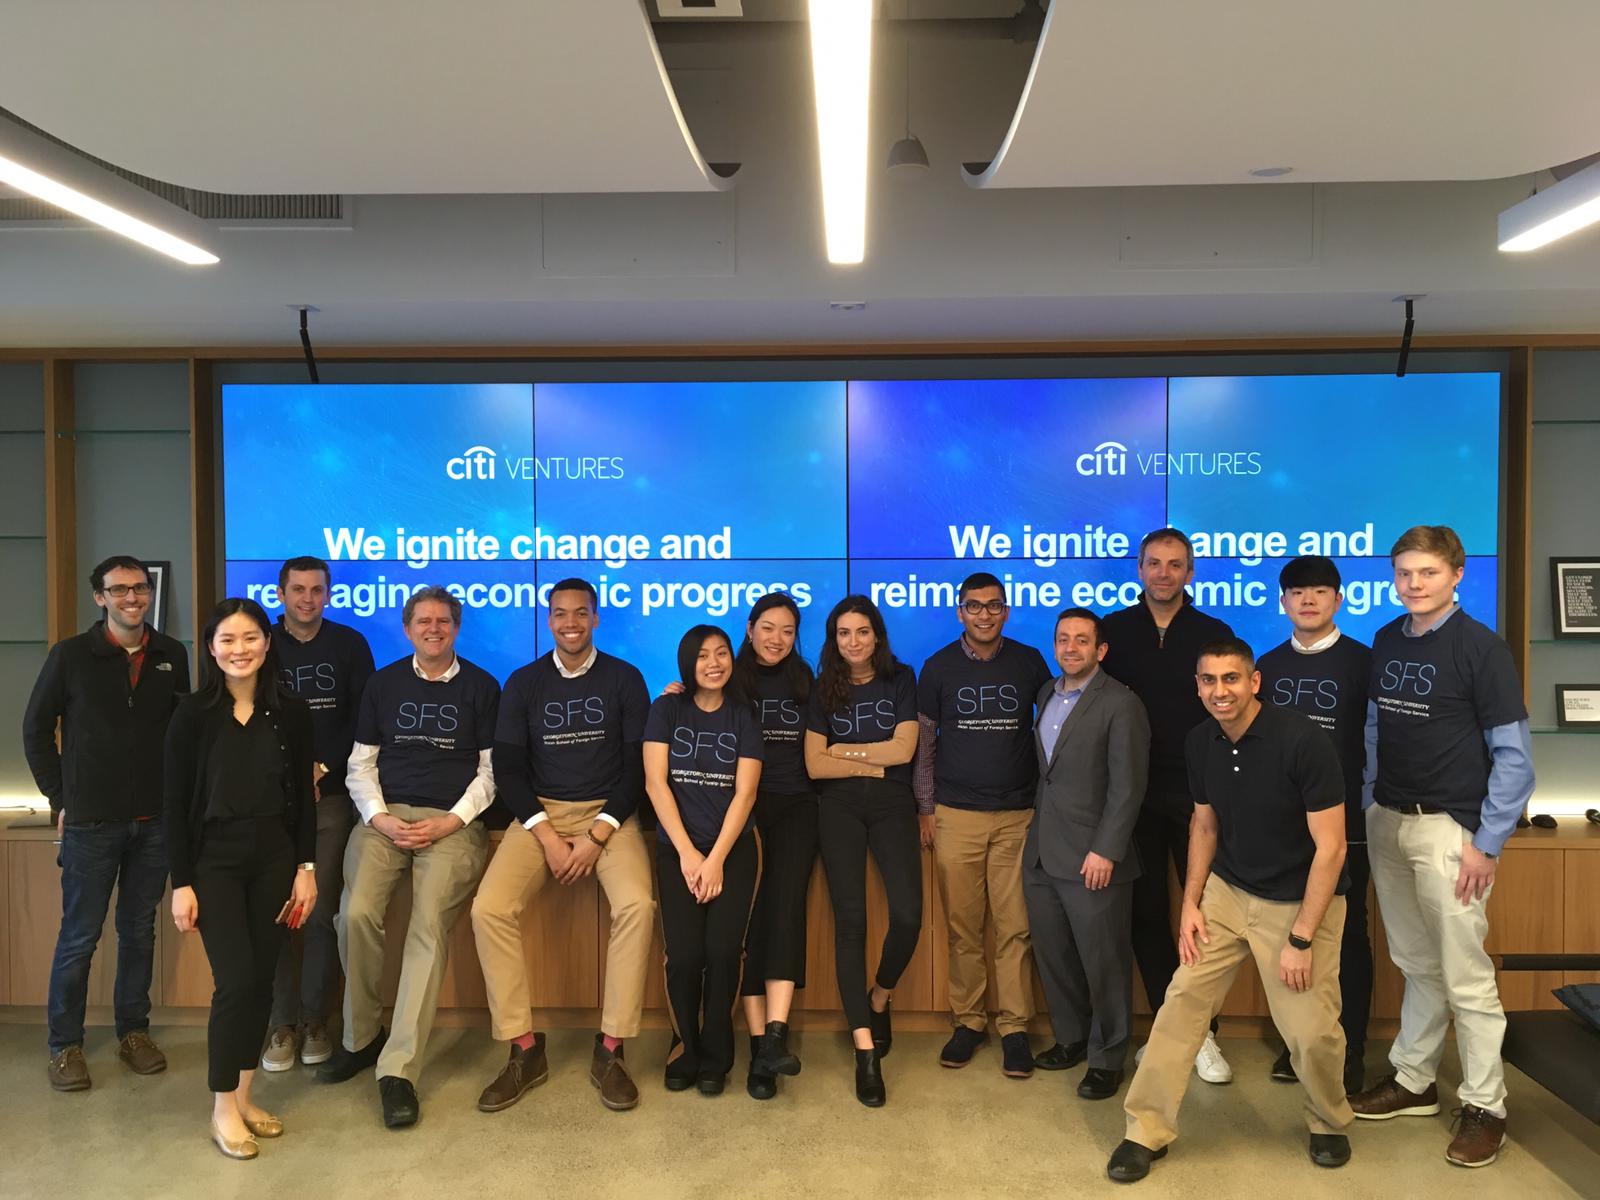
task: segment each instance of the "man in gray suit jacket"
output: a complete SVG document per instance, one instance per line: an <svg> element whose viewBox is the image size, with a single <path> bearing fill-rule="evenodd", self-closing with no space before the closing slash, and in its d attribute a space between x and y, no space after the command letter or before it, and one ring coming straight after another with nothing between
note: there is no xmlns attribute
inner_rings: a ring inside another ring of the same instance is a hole
<svg viewBox="0 0 1600 1200"><path fill-rule="evenodd" d="M1070 608L1057 617L1054 639L1056 660L1063 673L1040 691L1035 741L1040 770L1035 813L1024 848L1024 890L1036 963L1043 983L1057 1044L1035 1058L1038 1067L1064 1070L1087 1058L1088 1069L1076 1092L1086 1100L1113 1097L1122 1083L1132 1018L1132 883L1142 868L1131 838L1146 789L1151 734L1145 708L1134 693L1098 668L1107 651L1099 618L1087 609Z"/></svg>

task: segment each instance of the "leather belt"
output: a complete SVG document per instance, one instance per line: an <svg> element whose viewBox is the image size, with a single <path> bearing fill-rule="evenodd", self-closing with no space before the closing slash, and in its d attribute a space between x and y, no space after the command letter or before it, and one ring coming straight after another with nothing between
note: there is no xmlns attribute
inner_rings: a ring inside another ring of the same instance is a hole
<svg viewBox="0 0 1600 1200"><path fill-rule="evenodd" d="M1383 807L1405 815L1424 815L1443 814L1448 815L1448 810L1437 806L1419 803L1411 803L1403 804L1397 803L1377 802Z"/></svg>

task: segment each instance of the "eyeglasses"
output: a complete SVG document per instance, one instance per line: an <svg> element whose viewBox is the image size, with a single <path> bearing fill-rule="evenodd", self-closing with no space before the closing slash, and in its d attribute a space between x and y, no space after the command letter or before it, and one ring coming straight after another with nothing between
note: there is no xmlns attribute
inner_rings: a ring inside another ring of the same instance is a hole
<svg viewBox="0 0 1600 1200"><path fill-rule="evenodd" d="M1007 602L1002 599L985 602L970 600L962 602L961 607L965 613L971 616L977 616L985 612L993 616L999 616L1005 613L1008 607Z"/></svg>
<svg viewBox="0 0 1600 1200"><path fill-rule="evenodd" d="M118 584L108 585L102 589L102 593L116 599L122 599L131 593L141 597L150 595L152 591L152 585L147 582L132 585Z"/></svg>

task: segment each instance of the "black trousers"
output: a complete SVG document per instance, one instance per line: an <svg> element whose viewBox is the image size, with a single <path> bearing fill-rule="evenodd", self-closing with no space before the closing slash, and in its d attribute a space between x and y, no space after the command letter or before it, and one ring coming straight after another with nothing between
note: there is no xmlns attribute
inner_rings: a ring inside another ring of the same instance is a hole
<svg viewBox="0 0 1600 1200"><path fill-rule="evenodd" d="M893 989L914 954L920 934L923 903L921 853L914 798L908 786L879 779L853 779L825 784L819 808L819 844L835 920L836 969L842 1006L852 1029L869 1028L866 974L866 860L869 849L883 880L888 903L888 925L875 976L878 987Z"/></svg>
<svg viewBox="0 0 1600 1200"><path fill-rule="evenodd" d="M723 892L707 904L697 902L683 877L677 851L670 843L657 842L659 908L665 949L666 992L677 1042L667 1059L675 1071L691 1075L727 1075L734 1063L733 1009L739 992L744 942L761 870L761 850L756 835L748 830L734 844L724 865Z"/></svg>
<svg viewBox="0 0 1600 1200"><path fill-rule="evenodd" d="M1350 880L1350 888L1346 896L1346 917L1342 937L1340 968L1341 1012L1340 1022L1346 1036L1347 1050L1358 1054L1364 1051L1374 983L1374 958L1369 930L1367 902L1371 871L1366 842L1350 842L1347 849L1346 867Z"/></svg>
<svg viewBox="0 0 1600 1200"><path fill-rule="evenodd" d="M818 853L818 801L813 794L787 795L758 792L754 813L755 822L761 837L762 873L746 941L741 996L763 996L767 980L792 981L797 989L805 987L807 891Z"/></svg>
<svg viewBox="0 0 1600 1200"><path fill-rule="evenodd" d="M1194 805L1188 794L1147 794L1135 827L1134 838L1144 873L1133 882L1132 939L1134 956L1152 1013L1158 1012L1179 963L1176 944L1172 930L1166 862L1171 857L1181 886L1186 880L1190 822ZM1210 1027L1214 1034L1219 1025L1214 1017Z"/></svg>
<svg viewBox="0 0 1600 1200"><path fill-rule="evenodd" d="M208 1088L215 1093L236 1091L241 1071L256 1067L267 1028L273 996L273 980L286 928L274 922L293 889L294 849L281 816L206 822L194 873L194 885L199 911L198 927L215 981L208 1027Z"/></svg>
<svg viewBox="0 0 1600 1200"><path fill-rule="evenodd" d="M343 886L343 865L346 848L356 815L353 803L345 793L327 790L317 804L316 866L317 902L303 928L287 937L275 975L271 1022L273 1026L325 1023L338 1003L339 957L334 920L338 912Z"/></svg>

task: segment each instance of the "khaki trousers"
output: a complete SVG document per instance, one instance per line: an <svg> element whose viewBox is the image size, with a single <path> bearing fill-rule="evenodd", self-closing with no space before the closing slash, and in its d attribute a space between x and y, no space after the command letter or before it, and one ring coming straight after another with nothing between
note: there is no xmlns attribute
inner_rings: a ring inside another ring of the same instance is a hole
<svg viewBox="0 0 1600 1200"><path fill-rule="evenodd" d="M1125 1099L1126 1138L1155 1151L1176 1139L1178 1113L1198 1052L1242 962L1254 957L1273 1021L1289 1049L1295 1072L1306 1094L1305 1119L1311 1134L1341 1134L1354 1119L1343 1088L1345 1038L1340 1023L1339 964L1346 900L1335 896L1313 938L1312 987L1303 993L1290 990L1278 977L1279 959L1300 903L1263 900L1231 885L1213 873L1207 881L1200 908L1210 935L1199 963L1179 966L1157 1015L1140 1064Z"/></svg>
<svg viewBox="0 0 1600 1200"><path fill-rule="evenodd" d="M552 877L538 839L519 823L512 823L487 869L472 907L472 922L487 993L493 1038L506 1042L533 1029L530 993L521 926L522 912ZM656 909L649 854L637 821L631 818L611 835L594 868L611 910L600 1032L612 1037L631 1038L639 1031ZM602 799L572 802L540 798L554 832L565 838L584 837L605 804Z"/></svg>
<svg viewBox="0 0 1600 1200"><path fill-rule="evenodd" d="M1033 1010L1029 924L1022 883L1022 854L1033 810L981 811L955 808L940 804L936 809L935 855L939 890L947 917L950 1002L955 1022L980 1033L987 1028L986 997L987 975L984 948L985 921L992 915L995 940L996 1027L1001 1036L1025 1031Z"/></svg>
<svg viewBox="0 0 1600 1200"><path fill-rule="evenodd" d="M402 850L367 824L357 822L346 848L344 889L335 926L345 976L343 1045L352 1052L369 1044L381 1028L382 1005L380 989L384 971L386 909L403 876L410 874L412 902L389 1038L377 1061L377 1077L397 1076L416 1083L436 1010L446 963L449 934L482 872L487 852L487 830L477 821L421 851ZM407 822L439 816L441 810L391 803L388 811Z"/></svg>
<svg viewBox="0 0 1600 1200"><path fill-rule="evenodd" d="M1375 804L1366 810L1369 858L1391 958L1405 976L1400 1029L1389 1054L1400 1086L1419 1093L1435 1082L1449 1021L1454 1018L1462 1075L1459 1100L1504 1117L1506 1096L1501 1050L1506 1024L1493 963L1484 950L1487 895L1464 905L1454 897L1467 831L1446 814L1403 814Z"/></svg>

